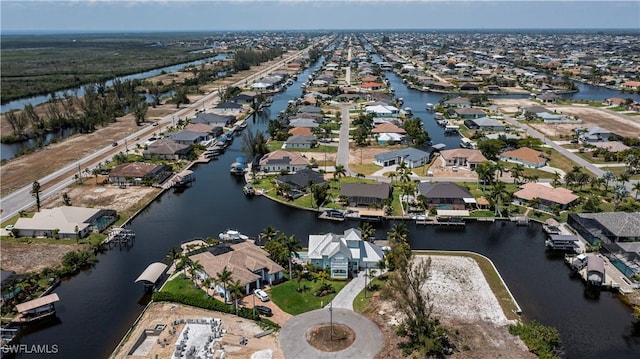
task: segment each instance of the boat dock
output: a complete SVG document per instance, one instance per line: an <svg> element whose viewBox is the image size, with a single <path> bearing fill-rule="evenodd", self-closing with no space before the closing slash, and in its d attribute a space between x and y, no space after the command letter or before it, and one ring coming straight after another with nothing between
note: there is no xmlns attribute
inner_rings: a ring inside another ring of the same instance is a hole
<svg viewBox="0 0 640 359"><path fill-rule="evenodd" d="M320 213L318 217L319 219L323 219L328 220L337 221L341 222L345 220L345 219L344 215L340 216L339 215L337 216L333 215L330 213L325 211L325 212Z"/></svg>
<svg viewBox="0 0 640 359"><path fill-rule="evenodd" d="M616 291L624 295L632 293L635 288L626 277L623 273L622 273L610 262L609 258L601 254L593 253L585 257L588 258L594 256L599 258L603 263L603 274L602 283L599 287L604 290ZM578 274L584 283L589 283L589 269L587 265L588 262L578 266L573 271ZM580 259L577 258L584 258L584 254L579 255L566 255L564 260L566 264L573 268L574 263Z"/></svg>
<svg viewBox="0 0 640 359"><path fill-rule="evenodd" d="M443 226L451 226L464 227L467 223L463 220L440 220L436 218L432 219L431 218L428 218L424 219L416 219L415 223L418 225L422 225Z"/></svg>
<svg viewBox="0 0 640 359"><path fill-rule="evenodd" d="M53 294L46 295L36 299L15 305L19 314L13 319L13 322L22 323L29 323L55 314L55 307L54 303L59 301L59 298L57 294L53 293Z"/></svg>
<svg viewBox="0 0 640 359"><path fill-rule="evenodd" d="M127 245L135 240L135 233L131 230L120 227L115 227L110 230L104 243L119 243L120 245L125 244Z"/></svg>

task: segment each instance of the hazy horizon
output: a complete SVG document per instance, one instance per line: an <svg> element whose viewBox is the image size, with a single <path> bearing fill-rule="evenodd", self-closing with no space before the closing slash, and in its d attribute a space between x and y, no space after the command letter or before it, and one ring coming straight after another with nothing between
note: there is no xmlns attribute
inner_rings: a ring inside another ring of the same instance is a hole
<svg viewBox="0 0 640 359"><path fill-rule="evenodd" d="M500 1L485 0L467 1L460 0L438 1L431 0L415 1L323 1L299 0L280 1L274 0L252 1L156 1L152 0L142 1L28 1L4 0L0 2L1 30L3 34L126 33L252 31L463 31L540 30L568 31L575 30L640 31L640 1L526 1L522 0Z"/></svg>

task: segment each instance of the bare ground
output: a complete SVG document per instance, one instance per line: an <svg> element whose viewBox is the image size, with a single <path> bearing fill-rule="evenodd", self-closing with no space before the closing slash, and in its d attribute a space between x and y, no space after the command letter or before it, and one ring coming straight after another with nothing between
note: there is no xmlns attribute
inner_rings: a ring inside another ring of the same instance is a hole
<svg viewBox="0 0 640 359"><path fill-rule="evenodd" d="M36 239L22 243L11 243L4 241L0 243L0 256L2 269L13 271L20 274L36 273L47 267L55 267L60 265L65 254L87 246L85 245L72 243L56 244L39 243Z"/></svg>
<svg viewBox="0 0 640 359"><path fill-rule="evenodd" d="M450 358L535 358L520 339L508 333L508 321L476 262L466 257L432 256L432 276L423 289L432 294L434 308L433 313L449 331L451 339L456 346L456 351ZM391 302L377 295L372 301L366 315L380 327L384 336L383 350L377 355L375 359L389 359L403 357L398 345L403 339L395 335L395 327L399 318Z"/></svg>
<svg viewBox="0 0 640 359"><path fill-rule="evenodd" d="M573 135L573 129L580 127L590 127L597 126L611 131L624 137L636 137L640 136L640 118L619 113L602 108L593 107L582 104L562 105L544 104L542 106L550 110L569 116L573 116L583 121L579 124L554 124L534 123L529 125L549 137L554 139L567 138ZM502 112L509 113L519 112L521 108L540 104L531 100L523 99L493 99L492 103L497 106Z"/></svg>

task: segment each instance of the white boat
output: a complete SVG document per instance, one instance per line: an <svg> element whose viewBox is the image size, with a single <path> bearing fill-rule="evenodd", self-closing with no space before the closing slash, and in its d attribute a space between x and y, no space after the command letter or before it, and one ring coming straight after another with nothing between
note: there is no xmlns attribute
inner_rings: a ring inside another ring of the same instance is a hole
<svg viewBox="0 0 640 359"><path fill-rule="evenodd" d="M470 149L475 149L476 147L475 143L469 139L465 137L463 137L461 138L460 147Z"/></svg>
<svg viewBox="0 0 640 359"><path fill-rule="evenodd" d="M425 109L428 111L433 111L434 109L434 104L430 103L428 103L425 105Z"/></svg>
<svg viewBox="0 0 640 359"><path fill-rule="evenodd" d="M249 237L243 234L236 230L229 229L219 234L219 239L224 241L239 240L245 240L249 238Z"/></svg>

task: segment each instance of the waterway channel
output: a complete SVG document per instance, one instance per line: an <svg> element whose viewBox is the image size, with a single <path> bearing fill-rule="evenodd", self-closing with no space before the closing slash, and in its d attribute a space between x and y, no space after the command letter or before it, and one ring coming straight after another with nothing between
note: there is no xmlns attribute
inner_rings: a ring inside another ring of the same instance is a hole
<svg viewBox="0 0 640 359"><path fill-rule="evenodd" d="M142 286L133 282L149 263L162 260L170 248L194 237L217 237L219 232L232 228L255 237L266 227L272 225L288 235L294 235L306 246L309 234L336 232L361 225L358 221L335 222L318 220L315 212L294 209L261 197L251 198L244 196L241 190L243 183L236 177L229 175L229 165L240 154L241 138L237 138L220 160L195 167L196 182L182 193L168 192L147 207L128 227L137 233L136 242L129 248L114 248L99 256L99 264L62 283L55 291L61 299L57 306L57 320L24 333L19 343L30 345L57 344L59 353L46 356L53 358L105 358L110 354L149 301L149 296L144 294ZM470 223L463 229L444 229L407 223L410 231L409 239L412 249L468 250L480 253L492 259L523 310L523 316L558 328L565 344L566 358L636 358L640 350L640 343L631 337L632 313L612 294L604 291L596 300L585 297L582 282L569 278L569 271L560 258L549 256L544 249L544 235L539 224L519 228L510 222L488 223ZM269 119L273 118L301 93L300 85L320 66L321 60L298 76L298 80L284 92L276 95L269 111L257 117L245 131L264 130ZM429 95L412 90L405 91L403 84L390 75L390 80L398 96L404 98L406 106L422 109ZM384 238L393 221L376 224L377 238ZM427 121L427 126L435 143L449 140L438 136ZM22 355L26 359L36 356ZM452 142L450 148L458 146Z"/></svg>

